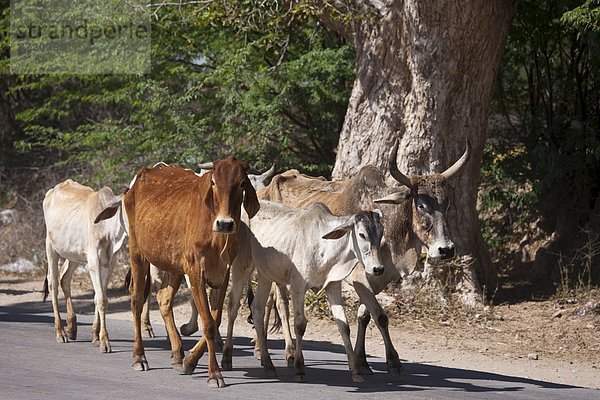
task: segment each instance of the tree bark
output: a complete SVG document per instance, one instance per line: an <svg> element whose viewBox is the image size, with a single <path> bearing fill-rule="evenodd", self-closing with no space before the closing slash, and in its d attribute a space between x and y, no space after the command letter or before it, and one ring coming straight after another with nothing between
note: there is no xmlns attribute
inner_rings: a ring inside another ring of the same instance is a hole
<svg viewBox="0 0 600 400"><path fill-rule="evenodd" d="M387 171L387 153L396 140L400 140L398 163L400 170L408 174L441 172L461 156L467 139L473 147L472 158L458 176L449 182L450 209L448 213L448 224L459 253L472 255L476 260L474 266L479 280L491 294L497 285L497 278L481 234L476 207L477 191L494 80L510 25L516 10L517 0L414 0L378 1L358 2L355 9L362 7L351 29L346 26L344 32L356 47L356 77L344 125L340 137L336 162L332 175L334 179L343 179L354 175L360 166L370 163Z"/></svg>

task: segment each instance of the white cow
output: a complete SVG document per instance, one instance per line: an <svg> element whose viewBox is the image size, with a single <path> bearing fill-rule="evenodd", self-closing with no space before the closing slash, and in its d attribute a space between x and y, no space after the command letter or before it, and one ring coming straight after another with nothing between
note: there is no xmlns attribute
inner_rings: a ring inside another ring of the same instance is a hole
<svg viewBox="0 0 600 400"><path fill-rule="evenodd" d="M383 234L383 226L380 221L381 214L378 210L360 213L350 216L334 216L325 205L317 203L306 209L297 209L277 203L261 201L261 210L249 224L251 248L250 260L244 260L239 253L232 267L232 295L234 302L230 298L228 335L223 354L223 363L230 352L233 321L238 312L231 309L239 306L239 290L245 286L239 283L242 274L236 274L244 268L236 267L236 263L250 263L258 270L258 286L252 308L262 364L266 371L275 374L275 369L268 352L263 318L265 307L273 282L283 285L290 284L294 312L294 328L296 336L296 348L294 357L295 381L305 382L304 358L302 352L302 340L307 322L304 312L305 293L309 289L316 291L324 289L343 341L353 381L363 382L359 369L359 362L353 350L349 335L349 329L345 315L341 291L341 283L359 263L365 266L365 273L378 275L384 273L379 251Z"/></svg>
<svg viewBox="0 0 600 400"><path fill-rule="evenodd" d="M70 286L73 272L79 264L87 262L95 294L95 318L92 327L92 342L100 347L101 352L112 352L106 327L105 315L108 303L107 294L108 281L116 260L116 254L123 245L126 235L120 213L105 221L95 224L94 219L104 207L118 199L107 186L97 191L69 179L57 185L46 193L43 203L43 208L46 227L46 250L48 262L48 280L54 311L56 338L59 343L66 343L70 339L75 341L77 334L76 316L73 309ZM60 258L65 260L60 283L66 299L67 307L67 326L66 333L63 328L58 305L58 293L59 271L58 265Z"/></svg>

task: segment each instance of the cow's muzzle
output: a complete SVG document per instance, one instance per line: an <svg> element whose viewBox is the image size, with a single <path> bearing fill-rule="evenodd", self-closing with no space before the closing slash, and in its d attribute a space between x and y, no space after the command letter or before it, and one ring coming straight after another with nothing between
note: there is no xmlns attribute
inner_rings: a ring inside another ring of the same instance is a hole
<svg viewBox="0 0 600 400"><path fill-rule="evenodd" d="M232 219L222 218L218 218L220 219L216 219L213 225L213 231L218 233L225 234L230 234L235 232L235 221Z"/></svg>
<svg viewBox="0 0 600 400"><path fill-rule="evenodd" d="M376 266L378 267L373 267L373 272L372 270L373 275L378 276L383 274L385 269L383 266Z"/></svg>

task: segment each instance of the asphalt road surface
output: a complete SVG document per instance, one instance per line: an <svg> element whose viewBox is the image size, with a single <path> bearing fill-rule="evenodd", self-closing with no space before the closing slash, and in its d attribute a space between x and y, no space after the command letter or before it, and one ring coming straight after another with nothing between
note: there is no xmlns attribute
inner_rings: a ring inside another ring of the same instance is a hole
<svg viewBox="0 0 600 400"><path fill-rule="evenodd" d="M367 377L363 384L352 383L343 347L329 343L305 341L305 357L308 382L300 384L293 381L293 369L285 367L281 341L270 341L271 352L279 377L267 379L258 360L254 359L250 338L236 337L232 371L223 371L226 388L210 390L207 386L206 354L201 360L193 376L181 375L171 368L169 344L166 339L164 327L155 325L156 338L144 340L150 371L138 372L131 368L133 329L131 321L111 320L107 322L113 353L101 355L91 343L91 315L78 315L79 336L77 341L64 344L57 343L54 338L52 314L47 312L47 306L39 308L32 304L24 304L17 307L0 307L0 399L107 399L111 400L158 399L202 399L209 395L214 399L258 400L273 399L341 399L579 399L584 400L600 399L600 391L477 371L403 362L409 375L394 379L385 371L385 359L369 358L375 374ZM183 338L185 349L190 349L198 337Z"/></svg>

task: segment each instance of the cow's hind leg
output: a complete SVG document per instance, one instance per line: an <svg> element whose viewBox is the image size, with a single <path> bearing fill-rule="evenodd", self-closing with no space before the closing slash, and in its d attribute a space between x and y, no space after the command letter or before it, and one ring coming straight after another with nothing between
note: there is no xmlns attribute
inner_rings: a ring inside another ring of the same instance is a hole
<svg viewBox="0 0 600 400"><path fill-rule="evenodd" d="M271 308L275 302L280 320L280 327L283 331L285 346L284 352L288 368L289 367L294 367L295 359L295 348L293 339L291 334L290 321L289 305L287 285L273 283L271 290L265 309L265 315L264 319L265 323L265 330L268 325ZM254 352L257 358L260 353L260 346L258 341L255 336L255 345ZM269 332L275 332L276 327L275 324Z"/></svg>
<svg viewBox="0 0 600 400"><path fill-rule="evenodd" d="M241 265L240 258L236 258L232 267L231 276L232 274L232 281L231 288L229 292L228 303L228 313L227 336L223 348L223 352L221 366L223 370L232 370L232 364L233 338L233 332L235 321L237 317L243 292L250 277L252 270L251 266Z"/></svg>
<svg viewBox="0 0 600 400"><path fill-rule="evenodd" d="M48 264L47 278L53 307L54 319L54 326L57 343L68 343L68 336L64 330L63 327L58 304L59 270L58 272L59 255L54 250L48 238L46 240L46 249Z"/></svg>
<svg viewBox="0 0 600 400"><path fill-rule="evenodd" d="M157 297L160 309L161 315L163 318L171 346L172 353L171 357L173 367L177 369L182 369L184 354L181 340L175 324L173 313L173 299L180 285L184 275L176 275L169 273L165 273L161 287L158 292Z"/></svg>
<svg viewBox="0 0 600 400"><path fill-rule="evenodd" d="M95 301L96 309L94 322L92 326L92 344L99 346L100 352L105 353L109 353L112 351L106 327L106 313L108 305L107 287L108 277L110 274L110 263L106 254L102 251L98 252L96 248L88 249L88 263L90 275L95 293L94 297Z"/></svg>
<svg viewBox="0 0 600 400"><path fill-rule="evenodd" d="M258 354L255 347L255 356L260 357L261 363L267 375L272 376L277 376L276 371L269 354L266 337L266 332L264 322L265 307L268 299L272 283L263 277L258 273L258 284L255 296L252 302L252 311L256 334L256 340L260 351Z"/></svg>
<svg viewBox="0 0 600 400"><path fill-rule="evenodd" d="M294 313L294 327L296 338L296 347L294 364L295 368L295 373L294 380L297 382L306 382L305 364L302 351L303 339L307 324L307 320L304 313L304 304L306 292L305 293L304 282L297 282L296 284L292 283L292 298Z"/></svg>
<svg viewBox="0 0 600 400"><path fill-rule="evenodd" d="M63 265L60 283L62 289L65 297L67 308L67 323L66 334L70 340L77 340L77 320L73 305L71 290L71 283L73 274L79 264L66 259Z"/></svg>

